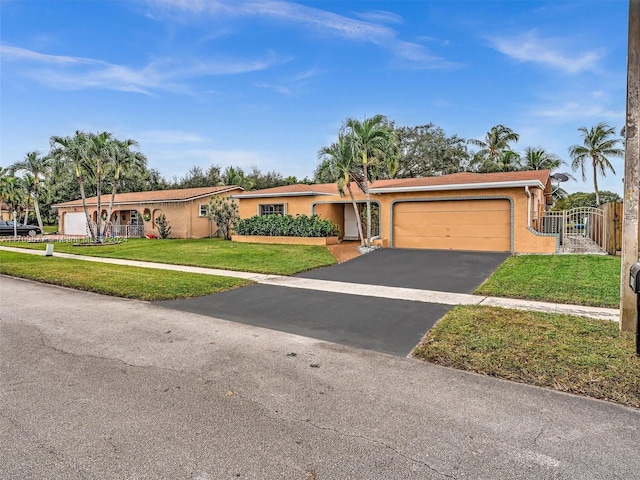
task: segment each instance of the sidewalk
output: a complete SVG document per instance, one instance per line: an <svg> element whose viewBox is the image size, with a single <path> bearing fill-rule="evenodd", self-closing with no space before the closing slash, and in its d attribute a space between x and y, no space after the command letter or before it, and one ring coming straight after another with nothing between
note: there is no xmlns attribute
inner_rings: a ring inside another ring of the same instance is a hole
<svg viewBox="0 0 640 480"><path fill-rule="evenodd" d="M119 259L94 257L89 256L54 252L54 256L94 262L175 271L240 278L250 280L260 284L308 290L354 295L449 305L480 305L513 309L573 315L619 322L619 310L606 308L561 304L528 300L514 299L406 288L362 284L265 274L198 267ZM0 246L0 250L45 256L45 251Z"/></svg>

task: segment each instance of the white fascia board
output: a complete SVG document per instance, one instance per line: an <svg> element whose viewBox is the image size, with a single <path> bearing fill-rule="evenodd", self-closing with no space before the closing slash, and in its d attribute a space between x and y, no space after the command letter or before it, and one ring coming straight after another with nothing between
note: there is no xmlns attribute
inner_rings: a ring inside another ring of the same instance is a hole
<svg viewBox="0 0 640 480"><path fill-rule="evenodd" d="M544 185L539 180L524 180L520 181L493 182L481 183L459 184L422 186L399 187L375 188L371 188L369 192L378 194L383 193L420 192L425 191L467 190L478 189L516 188L528 186L544 189Z"/></svg>
<svg viewBox="0 0 640 480"><path fill-rule="evenodd" d="M320 192L306 191L304 192L292 192L280 193L246 194L242 194L232 195L229 197L235 199L252 198L274 198L281 197L304 196L335 196L335 194Z"/></svg>

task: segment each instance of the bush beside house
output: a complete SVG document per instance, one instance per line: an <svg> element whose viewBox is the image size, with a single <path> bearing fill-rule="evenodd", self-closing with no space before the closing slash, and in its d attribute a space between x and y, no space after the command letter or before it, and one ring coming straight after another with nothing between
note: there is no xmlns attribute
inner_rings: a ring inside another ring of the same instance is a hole
<svg viewBox="0 0 640 480"><path fill-rule="evenodd" d="M235 229L235 233L239 235L244 235L296 237L330 237L339 235L339 227L330 220L321 218L316 215L310 217L305 215L268 215L264 216L256 216L239 220Z"/></svg>

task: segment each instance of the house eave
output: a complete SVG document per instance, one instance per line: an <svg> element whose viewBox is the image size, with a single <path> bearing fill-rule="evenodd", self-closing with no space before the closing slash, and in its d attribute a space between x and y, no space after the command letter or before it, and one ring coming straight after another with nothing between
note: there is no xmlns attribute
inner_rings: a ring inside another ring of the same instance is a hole
<svg viewBox="0 0 640 480"><path fill-rule="evenodd" d="M229 197L235 199L252 198L268 198L283 197L306 196L336 196L336 194L321 192L306 191L304 192L294 192L272 193L266 193L244 194L232 195Z"/></svg>
<svg viewBox="0 0 640 480"><path fill-rule="evenodd" d="M217 195L231 191L240 189L241 187L236 186L214 192L204 194L186 198L178 199L149 200L139 201L115 201L112 206L135 205L156 204L179 203L184 203L208 197ZM78 203L68 204L70 203L53 205L50 208L57 209L61 208L82 207L83 205L81 199ZM87 206L97 207L97 202L87 202ZM108 205L108 201L101 203L104 205Z"/></svg>
<svg viewBox="0 0 640 480"><path fill-rule="evenodd" d="M466 190L487 189L510 188L519 188L527 186L544 189L544 185L538 180L521 180L517 181L493 182L439 185L423 186L395 187L390 187L370 188L370 192L378 194L387 193L420 192L431 191Z"/></svg>

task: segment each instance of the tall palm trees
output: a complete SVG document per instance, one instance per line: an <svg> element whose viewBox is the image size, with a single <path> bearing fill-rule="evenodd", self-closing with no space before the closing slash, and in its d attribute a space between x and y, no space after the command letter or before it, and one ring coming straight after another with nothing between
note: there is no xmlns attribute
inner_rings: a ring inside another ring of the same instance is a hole
<svg viewBox="0 0 640 480"><path fill-rule="evenodd" d="M63 137L55 136L51 137L52 155L66 162L74 173L80 190L88 228L92 241L101 243L106 232L107 225L102 229L102 220L101 197L103 183L107 175L113 174L113 183L108 215L110 215L113 205L114 198L121 178L133 169L144 166L146 159L141 153L131 151L130 147L138 145L136 141L129 139L122 141L115 139L111 133L107 132L96 134L77 131L73 137ZM95 230L91 220L86 201L85 186L85 178L88 176L94 177L96 183L97 205L97 212Z"/></svg>
<svg viewBox="0 0 640 480"><path fill-rule="evenodd" d="M345 196L344 189L346 187L352 203L357 223L361 244L364 246L365 242L360 214L351 186L352 181L360 185L363 183L363 178L354 158L350 137L340 134L337 141L328 147L322 147L318 153L321 164L317 174L320 177L327 178L336 183L341 196Z"/></svg>
<svg viewBox="0 0 640 480"><path fill-rule="evenodd" d="M31 184L30 189L31 195L33 199L35 213L39 227L43 230L43 225L38 201L39 197L41 182L49 172L51 167L51 156L47 155L42 155L38 152L34 151L26 154L25 158L21 161L16 162L9 167L12 172L17 172L21 171L26 173Z"/></svg>
<svg viewBox="0 0 640 480"><path fill-rule="evenodd" d="M484 140L471 139L467 142L481 149L475 154L471 163L479 172L502 171L518 170L517 154L512 151L510 144L519 141L519 135L509 128L503 125L496 125L489 130L486 134Z"/></svg>
<svg viewBox="0 0 640 480"><path fill-rule="evenodd" d="M621 143L619 138L609 138L615 134L614 128L603 122L591 128L581 127L578 129L583 139L583 144L570 147L569 152L572 159L572 169L575 171L580 168L581 170L583 181L586 181L586 167L590 164L593 171L593 180L597 206L600 205L600 197L597 182L597 177L599 172L604 177L609 169L615 174L615 171L608 157L619 157L623 156L624 151L617 146Z"/></svg>
<svg viewBox="0 0 640 480"><path fill-rule="evenodd" d="M398 143L395 131L386 117L379 114L361 121L353 118L347 118L341 130L341 134L350 138L349 142L354 159L359 158L359 164L362 168L363 180L361 186L366 196L367 224L367 237L364 245L370 246L372 233L371 216L371 203L369 189L369 183L376 179L378 169L382 163L396 156L398 151Z"/></svg>
<svg viewBox="0 0 640 480"><path fill-rule="evenodd" d="M139 145L137 141L130 139L122 141L115 139L110 142L106 149L105 153L109 162L109 168L113 173L112 191L106 217L107 221L111 218L115 197L121 177L128 174L137 169L142 169L146 164L146 158L141 152L133 151L129 148ZM106 221L101 235L105 236L108 228L108 223Z"/></svg>
<svg viewBox="0 0 640 480"><path fill-rule="evenodd" d="M52 155L67 164L74 173L79 188L86 219L87 228L93 242L97 241L97 232L91 228L92 224L86 201L86 195L84 185L84 178L86 170L87 146L88 142L86 133L77 130L73 137L52 136L50 142L52 149Z"/></svg>

